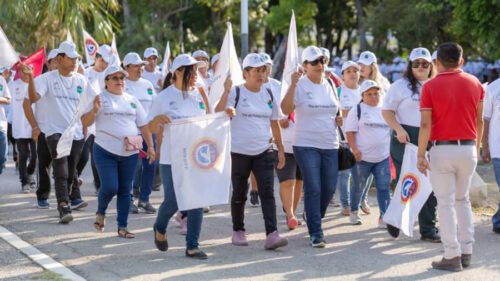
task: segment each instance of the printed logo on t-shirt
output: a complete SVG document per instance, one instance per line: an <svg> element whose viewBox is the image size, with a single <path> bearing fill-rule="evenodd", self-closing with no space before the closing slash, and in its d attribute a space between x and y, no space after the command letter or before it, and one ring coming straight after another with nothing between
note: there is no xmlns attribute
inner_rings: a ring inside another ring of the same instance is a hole
<svg viewBox="0 0 500 281"><path fill-rule="evenodd" d="M249 107L250 106L248 102L248 99L247 98L243 98L242 103L241 101L242 106L247 107Z"/></svg>
<svg viewBox="0 0 500 281"><path fill-rule="evenodd" d="M306 92L306 95L308 99L313 99L313 93L311 92Z"/></svg>
<svg viewBox="0 0 500 281"><path fill-rule="evenodd" d="M147 94L149 95L153 95L153 90L150 88L147 89Z"/></svg>
<svg viewBox="0 0 500 281"><path fill-rule="evenodd" d="M81 94L83 92L83 88L81 86L77 86L76 90L78 94Z"/></svg>
<svg viewBox="0 0 500 281"><path fill-rule="evenodd" d="M3 85L0 85L0 91L3 91Z"/></svg>
<svg viewBox="0 0 500 281"><path fill-rule="evenodd" d="M267 104L270 109L274 108L273 107L272 100L269 100Z"/></svg>
<svg viewBox="0 0 500 281"><path fill-rule="evenodd" d="M130 106L134 109L138 108L137 107L137 105L136 104L132 102L131 104L130 102Z"/></svg>
<svg viewBox="0 0 500 281"><path fill-rule="evenodd" d="M205 105L201 100L199 103L199 108L203 110L207 109L205 107Z"/></svg>

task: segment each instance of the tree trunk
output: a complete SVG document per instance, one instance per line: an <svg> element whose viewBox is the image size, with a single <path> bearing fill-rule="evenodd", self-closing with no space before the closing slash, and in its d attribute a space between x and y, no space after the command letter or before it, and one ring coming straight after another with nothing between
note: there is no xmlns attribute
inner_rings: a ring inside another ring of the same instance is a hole
<svg viewBox="0 0 500 281"><path fill-rule="evenodd" d="M130 7L128 1L129 0L123 0L122 5L123 9L123 13L125 29L128 38L132 36L132 32L130 24L131 13L130 12Z"/></svg>
<svg viewBox="0 0 500 281"><path fill-rule="evenodd" d="M356 11L357 16L358 34L359 39L360 51L364 51L367 49L368 45L366 39L366 31L364 23L364 18L362 0L356 0L356 7L357 13Z"/></svg>
<svg viewBox="0 0 500 281"><path fill-rule="evenodd" d="M273 64L273 71L272 76L276 79L281 80L283 73L284 65L286 57L286 53L288 38L287 36L283 36L280 41L279 46L274 57Z"/></svg>

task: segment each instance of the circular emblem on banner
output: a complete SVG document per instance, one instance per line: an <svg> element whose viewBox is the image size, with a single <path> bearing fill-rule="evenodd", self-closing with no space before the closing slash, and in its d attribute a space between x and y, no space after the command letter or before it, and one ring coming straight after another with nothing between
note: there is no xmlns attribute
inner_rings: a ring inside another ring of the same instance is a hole
<svg viewBox="0 0 500 281"><path fill-rule="evenodd" d="M97 47L94 41L90 39L87 39L85 43L86 49L87 49L87 53L91 56L93 56L95 55L97 51Z"/></svg>
<svg viewBox="0 0 500 281"><path fill-rule="evenodd" d="M414 174L410 173L406 173L408 174L405 174L402 180L401 193L401 201L404 205L405 204L411 201L416 195L419 192L420 188L420 183L418 177Z"/></svg>
<svg viewBox="0 0 500 281"><path fill-rule="evenodd" d="M192 159L195 164L198 168L205 169L209 169L214 167L217 163L220 155L220 151L216 142L210 139L204 139L194 144L192 151Z"/></svg>

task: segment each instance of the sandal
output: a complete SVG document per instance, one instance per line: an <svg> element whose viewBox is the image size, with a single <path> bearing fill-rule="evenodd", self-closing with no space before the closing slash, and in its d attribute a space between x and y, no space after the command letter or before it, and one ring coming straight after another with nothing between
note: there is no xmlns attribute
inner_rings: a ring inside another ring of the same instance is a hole
<svg viewBox="0 0 500 281"><path fill-rule="evenodd" d="M105 223L105 216L101 214L97 213L96 214L96 219L94 223L94 225L95 229L99 232L103 232L104 231Z"/></svg>
<svg viewBox="0 0 500 281"><path fill-rule="evenodd" d="M129 239L135 238L135 234L128 231L127 228L118 228L118 230L117 232L119 237Z"/></svg>
<svg viewBox="0 0 500 281"><path fill-rule="evenodd" d="M198 248L195 248L190 250L186 249L185 253L186 257L192 258L195 259L203 260L208 258L208 256L203 251ZM190 252L191 251L193 252Z"/></svg>

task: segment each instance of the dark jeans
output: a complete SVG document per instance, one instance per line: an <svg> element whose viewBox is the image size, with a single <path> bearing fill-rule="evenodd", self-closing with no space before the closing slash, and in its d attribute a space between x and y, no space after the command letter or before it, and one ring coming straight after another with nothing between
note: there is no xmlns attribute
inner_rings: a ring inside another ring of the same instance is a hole
<svg viewBox="0 0 500 281"><path fill-rule="evenodd" d="M16 143L18 150L18 159L19 175L22 186L29 184L28 179L28 175L33 175L35 171L37 158L36 149L36 143L31 139L16 139ZM29 158L29 163L27 162Z"/></svg>
<svg viewBox="0 0 500 281"><path fill-rule="evenodd" d="M82 150L81 156L76 168L77 170L77 177L74 178L76 182L81 175L90 158L91 162L91 166L94 182L95 189L98 190L100 186L100 182L99 177L95 163L93 148L95 136L94 135L90 135L85 142L85 143Z"/></svg>
<svg viewBox="0 0 500 281"><path fill-rule="evenodd" d="M251 171L256 179L259 191L258 194L260 198L263 215L267 235L277 230L276 207L274 192L274 168L275 156L271 148L262 153L254 156L246 155L235 153L231 153L232 161L232 170L231 175L233 191L231 201L231 212L234 231L244 231L244 217L245 205L249 188L248 181Z"/></svg>
<svg viewBox="0 0 500 281"><path fill-rule="evenodd" d="M0 174L2 174L2 172L5 166L5 164L7 160L8 147L7 140L7 136L6 132L0 131Z"/></svg>
<svg viewBox="0 0 500 281"><path fill-rule="evenodd" d="M38 167L38 184L36 194L38 200L47 200L50 194L51 184L50 170L51 168L52 158L48 148L46 139L45 134L41 133L38 138L37 143Z"/></svg>
<svg viewBox="0 0 500 281"><path fill-rule="evenodd" d="M12 124L10 123L8 123L7 138L8 141L7 146L9 142L10 144L11 142L13 149L13 159L16 163L17 165L18 154L16 146L16 141L13 136L12 131Z"/></svg>
<svg viewBox="0 0 500 281"><path fill-rule="evenodd" d="M153 183L155 175L155 170L159 161L154 161L151 165L148 158L143 158L138 161L136 169L134 178L133 185L134 190L139 190L140 195L139 196L139 200L143 202L149 202L149 197L152 191ZM148 149L147 145L145 141L143 141L143 151L147 151ZM153 141L156 148L156 141L153 136Z"/></svg>
<svg viewBox="0 0 500 281"><path fill-rule="evenodd" d="M494 172L497 184L500 190L500 158L493 158L492 161L493 162ZM492 220L493 228L496 230L500 230L500 203L499 201L497 211L492 218Z"/></svg>
<svg viewBox="0 0 500 281"><path fill-rule="evenodd" d="M436 227L436 220L437 200L433 192L432 192L420 211L418 221L420 234L423 236L433 236L437 234L438 230ZM399 179L405 147L405 144L400 143L397 139L393 131L391 139L390 151L392 159L396 169L396 183ZM415 145L418 145L418 141L419 127L415 127L404 125L402 126L408 134L410 138L410 142Z"/></svg>
<svg viewBox="0 0 500 281"><path fill-rule="evenodd" d="M52 165L55 184L55 188L58 205L63 202L68 203L73 200L77 199L81 199L80 189L79 189L78 185L73 185L74 179L76 175L76 166L79 160L84 143L84 140L73 140L70 155L68 156L57 159L57 145L62 134L53 134L53 135L46 137L46 139L49 151L52 157Z"/></svg>

